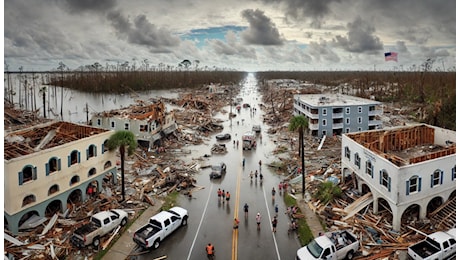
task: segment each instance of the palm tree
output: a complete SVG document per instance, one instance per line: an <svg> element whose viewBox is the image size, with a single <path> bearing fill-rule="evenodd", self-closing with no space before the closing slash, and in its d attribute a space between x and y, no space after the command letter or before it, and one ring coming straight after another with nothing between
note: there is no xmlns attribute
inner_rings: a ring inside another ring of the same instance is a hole
<svg viewBox="0 0 460 260"><path fill-rule="evenodd" d="M308 127L308 122L306 118L302 115L298 115L291 118L290 122L288 127L289 131L298 131L299 135L299 155L301 159L302 165L302 196L304 196L305 192L305 170L304 149L304 132Z"/></svg>
<svg viewBox="0 0 460 260"><path fill-rule="evenodd" d="M122 189L122 201L126 200L125 199L125 195L124 174L124 163L126 148L127 148L128 155L132 155L137 147L137 143L135 137L133 133L129 131L121 130L123 131L117 131L112 135L110 137L107 143L108 148L111 152L119 147L119 151L121 159L121 167Z"/></svg>

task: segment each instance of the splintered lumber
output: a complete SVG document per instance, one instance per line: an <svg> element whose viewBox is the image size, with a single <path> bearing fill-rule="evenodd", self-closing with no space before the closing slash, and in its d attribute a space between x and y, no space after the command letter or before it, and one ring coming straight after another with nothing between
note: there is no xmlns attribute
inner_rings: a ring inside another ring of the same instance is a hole
<svg viewBox="0 0 460 260"><path fill-rule="evenodd" d="M144 198L151 206L154 206L155 204L151 197L147 195L145 195Z"/></svg>
<svg viewBox="0 0 460 260"><path fill-rule="evenodd" d="M115 236L117 234L118 234L119 229L120 231L121 226L118 226L116 230L113 233L108 240L103 243L102 248L104 250L105 250Z"/></svg>
<svg viewBox="0 0 460 260"><path fill-rule="evenodd" d="M371 203L372 203L373 199L371 196L371 193L368 193L362 197L354 202L343 210L349 214L341 219L344 220L345 220L353 216L360 211L366 207Z"/></svg>
<svg viewBox="0 0 460 260"><path fill-rule="evenodd" d="M54 225L56 221L58 218L58 214L54 214L54 215L46 226L45 228L40 235L41 236L45 235Z"/></svg>
<svg viewBox="0 0 460 260"><path fill-rule="evenodd" d="M154 260L162 260L167 258L166 254L165 256L158 257L153 259Z"/></svg>

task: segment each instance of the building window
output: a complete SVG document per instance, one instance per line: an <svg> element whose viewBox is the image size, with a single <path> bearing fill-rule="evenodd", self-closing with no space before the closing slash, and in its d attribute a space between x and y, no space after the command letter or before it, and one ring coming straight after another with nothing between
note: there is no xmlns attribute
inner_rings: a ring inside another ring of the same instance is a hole
<svg viewBox="0 0 460 260"><path fill-rule="evenodd" d="M327 109L322 109L322 115L327 115Z"/></svg>
<svg viewBox="0 0 460 260"><path fill-rule="evenodd" d="M80 177L77 175L76 175L72 177L69 184L71 185L69 186L71 186L79 182L80 182Z"/></svg>
<svg viewBox="0 0 460 260"><path fill-rule="evenodd" d="M72 151L70 155L68 157L68 167L70 167L70 166L75 164L80 163L80 152L76 150L75 150L73 151Z"/></svg>
<svg viewBox="0 0 460 260"><path fill-rule="evenodd" d="M359 132L363 131L362 130L361 126L360 128L359 126L357 130L359 131L357 132Z"/></svg>
<svg viewBox="0 0 460 260"><path fill-rule="evenodd" d="M23 185L25 183L30 182L37 179L37 167L34 167L30 165L28 165L24 167L22 171L18 173L19 183L19 185Z"/></svg>
<svg viewBox="0 0 460 260"><path fill-rule="evenodd" d="M46 176L47 176L50 174L61 170L61 159L57 158L58 157L54 157L49 159L48 163L45 164Z"/></svg>
<svg viewBox="0 0 460 260"><path fill-rule="evenodd" d="M102 145L102 153L103 155L106 151L110 150L108 148L108 139L106 139Z"/></svg>
<svg viewBox="0 0 460 260"><path fill-rule="evenodd" d="M104 165L104 170L111 167L112 165L111 161L107 161Z"/></svg>
<svg viewBox="0 0 460 260"><path fill-rule="evenodd" d="M370 160L369 160L367 161L366 162L366 173L373 178L373 170L374 168Z"/></svg>
<svg viewBox="0 0 460 260"><path fill-rule="evenodd" d="M101 120L99 117L97 120L97 125L100 126L101 126Z"/></svg>
<svg viewBox="0 0 460 260"><path fill-rule="evenodd" d="M442 171L438 169L431 175L431 187L433 187L441 185L443 180L443 173Z"/></svg>
<svg viewBox="0 0 460 260"><path fill-rule="evenodd" d="M97 149L96 145L92 144L93 145L90 145L86 151L87 157L87 161L90 158L95 157L97 154Z"/></svg>
<svg viewBox="0 0 460 260"><path fill-rule="evenodd" d="M348 107L345 108L345 113L348 114L350 114L350 108Z"/></svg>
<svg viewBox="0 0 460 260"><path fill-rule="evenodd" d="M345 131L346 133L350 133L350 128L346 128Z"/></svg>
<svg viewBox="0 0 460 260"><path fill-rule="evenodd" d="M125 123L124 125L124 129L127 130L129 130L129 123Z"/></svg>
<svg viewBox="0 0 460 260"><path fill-rule="evenodd" d="M22 207L23 207L29 204L36 202L36 197L33 195L29 195L25 197L24 198L22 203Z"/></svg>
<svg viewBox="0 0 460 260"><path fill-rule="evenodd" d="M111 128L115 128L115 121L111 121Z"/></svg>
<svg viewBox="0 0 460 260"><path fill-rule="evenodd" d="M142 132L147 132L148 130L148 125L140 125L139 131Z"/></svg>
<svg viewBox="0 0 460 260"><path fill-rule="evenodd" d="M354 156L354 164L359 167L357 168L360 169L360 164L361 158L360 158L358 153L355 153Z"/></svg>
<svg viewBox="0 0 460 260"><path fill-rule="evenodd" d="M406 195L408 195L416 193L421 191L421 177L417 176L413 176L407 181L406 182Z"/></svg>
<svg viewBox="0 0 460 260"><path fill-rule="evenodd" d="M345 157L349 159L350 161L350 151L349 147L345 147Z"/></svg>
<svg viewBox="0 0 460 260"><path fill-rule="evenodd" d="M350 118L346 118L346 124L349 125L350 123Z"/></svg>
<svg viewBox="0 0 460 260"><path fill-rule="evenodd" d="M391 176L390 178L386 170L381 170L380 173L380 184L385 187L386 187L389 192L391 191Z"/></svg>
<svg viewBox="0 0 460 260"><path fill-rule="evenodd" d="M325 119L322 120L322 125L325 126L327 125L327 120Z"/></svg>
<svg viewBox="0 0 460 260"><path fill-rule="evenodd" d="M357 121L359 125L360 124L362 123L362 117L357 117Z"/></svg>
<svg viewBox="0 0 460 260"><path fill-rule="evenodd" d="M452 169L452 181L455 180L456 180L456 167L455 165Z"/></svg>
<svg viewBox="0 0 460 260"><path fill-rule="evenodd" d="M92 176L96 174L96 170L94 167L92 168L88 171L88 177Z"/></svg>
<svg viewBox="0 0 460 260"><path fill-rule="evenodd" d="M59 191L59 187L56 183L55 185L53 185L49 188L48 195L48 196L53 194Z"/></svg>
<svg viewBox="0 0 460 260"><path fill-rule="evenodd" d="M362 113L362 107L360 106L358 106L358 113Z"/></svg>

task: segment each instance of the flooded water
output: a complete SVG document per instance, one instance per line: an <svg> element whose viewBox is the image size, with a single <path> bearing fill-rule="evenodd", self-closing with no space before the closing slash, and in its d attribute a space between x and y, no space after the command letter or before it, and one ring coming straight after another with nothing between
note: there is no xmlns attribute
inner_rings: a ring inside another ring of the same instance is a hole
<svg viewBox="0 0 460 260"><path fill-rule="evenodd" d="M35 92L31 84L32 74L13 74L10 76L12 89L15 94L12 97L14 103L17 108L22 108L28 110L39 109L39 115L43 117L43 99L39 89L43 87L47 88L45 102L47 109L47 118L67 121L75 123L86 123L87 114L90 120L93 114L99 112L125 107L135 103L138 100L146 101L152 98L164 97L169 98L176 98L178 94L176 90L159 90L126 94L112 94L90 93L82 92L66 88L42 85L42 80L40 75L35 81ZM27 94L25 94L24 85L24 81L21 77L27 77ZM6 98L10 96L6 90L8 82L5 82L4 94ZM63 119L60 114L62 102L64 104L62 109ZM88 114L86 111L86 105L88 108ZM63 97L61 103L61 94ZM32 104L36 101L36 105Z"/></svg>

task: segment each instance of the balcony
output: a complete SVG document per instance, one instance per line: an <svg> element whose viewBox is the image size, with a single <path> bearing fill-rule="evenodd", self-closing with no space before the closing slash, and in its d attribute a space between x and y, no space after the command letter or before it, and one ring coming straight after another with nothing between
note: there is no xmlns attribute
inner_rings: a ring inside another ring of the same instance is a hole
<svg viewBox="0 0 460 260"><path fill-rule="evenodd" d="M343 123L334 123L332 127L334 129L343 129Z"/></svg>
<svg viewBox="0 0 460 260"><path fill-rule="evenodd" d="M333 119L339 118L343 118L343 112L339 112L341 113L333 113L332 116Z"/></svg>
<svg viewBox="0 0 460 260"><path fill-rule="evenodd" d="M383 110L370 110L368 113L369 116L376 116L381 115L383 114Z"/></svg>
<svg viewBox="0 0 460 260"><path fill-rule="evenodd" d="M369 126L373 126L382 125L382 121L380 120L369 120L368 124Z"/></svg>
<svg viewBox="0 0 460 260"><path fill-rule="evenodd" d="M315 124L309 124L309 129L312 130L318 130L319 128L319 124L317 123Z"/></svg>

